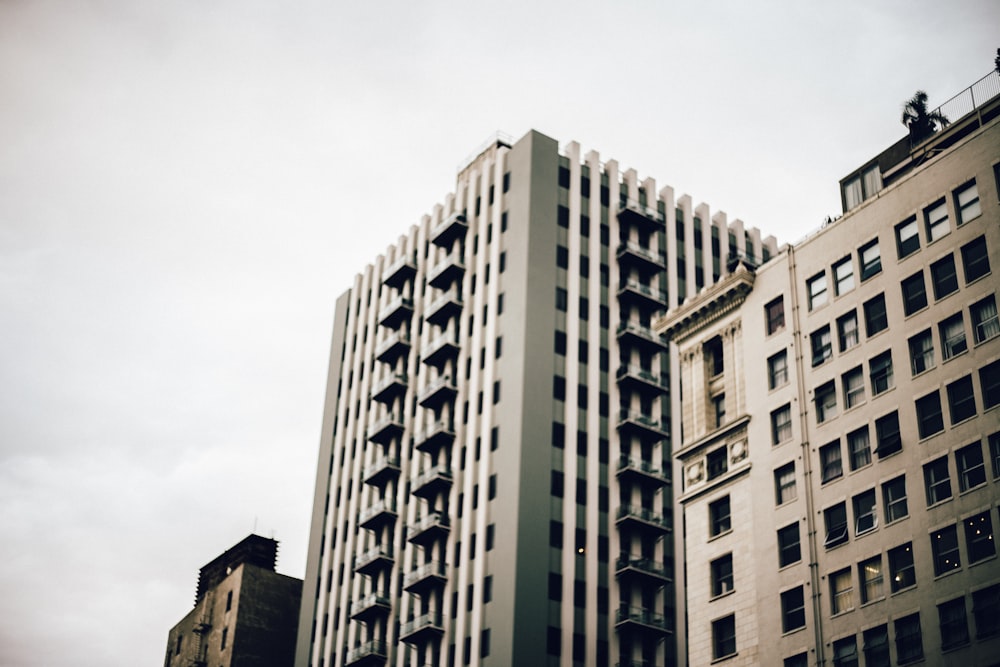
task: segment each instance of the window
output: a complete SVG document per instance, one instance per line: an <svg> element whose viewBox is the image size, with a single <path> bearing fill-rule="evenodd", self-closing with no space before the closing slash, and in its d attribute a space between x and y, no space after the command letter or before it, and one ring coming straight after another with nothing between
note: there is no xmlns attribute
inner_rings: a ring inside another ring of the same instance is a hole
<svg viewBox="0 0 1000 667"><path fill-rule="evenodd" d="M833 642L833 663L834 667L858 667L858 659L856 638L853 634L852 636L839 639Z"/></svg>
<svg viewBox="0 0 1000 667"><path fill-rule="evenodd" d="M947 385L947 393L949 404L951 421L953 425L976 415L976 406L971 375L968 375Z"/></svg>
<svg viewBox="0 0 1000 667"><path fill-rule="evenodd" d="M991 272L990 268L985 236L981 236L961 247L961 252L964 269L965 281L967 284Z"/></svg>
<svg viewBox="0 0 1000 667"><path fill-rule="evenodd" d="M825 272L821 272L807 280L807 285L809 310L813 310L827 303L828 298L827 285L827 280Z"/></svg>
<svg viewBox="0 0 1000 667"><path fill-rule="evenodd" d="M880 294L864 303L864 308L866 327L866 335L870 337L887 328L888 324L885 302L883 294Z"/></svg>
<svg viewBox="0 0 1000 667"><path fill-rule="evenodd" d="M942 345L942 356L945 361L967 350L967 345L964 327L964 321L961 311L943 321L939 325L939 332Z"/></svg>
<svg viewBox="0 0 1000 667"><path fill-rule="evenodd" d="M724 446L709 453L706 457L706 461L708 476L709 480L715 479L728 471L728 454L727 447Z"/></svg>
<svg viewBox="0 0 1000 667"><path fill-rule="evenodd" d="M782 667L808 667L808 653L800 653L798 654L784 659L783 662Z"/></svg>
<svg viewBox="0 0 1000 667"><path fill-rule="evenodd" d="M565 288L556 287L556 306L557 310L562 312L566 312L567 308L567 292Z"/></svg>
<svg viewBox="0 0 1000 667"><path fill-rule="evenodd" d="M710 563L712 592L713 597L719 596L731 592L734 588L732 554L727 554L713 561Z"/></svg>
<svg viewBox="0 0 1000 667"><path fill-rule="evenodd" d="M800 586L781 593L782 621L782 631L786 633L806 626L803 586Z"/></svg>
<svg viewBox="0 0 1000 667"><path fill-rule="evenodd" d="M793 523L777 531L777 535L779 555L779 566L784 567L790 564L797 562L801 559L800 538L799 523Z"/></svg>
<svg viewBox="0 0 1000 667"><path fill-rule="evenodd" d="M714 377L720 375L724 369L724 356L722 338L717 336L704 345L704 356L708 364L709 376Z"/></svg>
<svg viewBox="0 0 1000 667"><path fill-rule="evenodd" d="M791 412L790 405L786 405L778 409L771 413L772 444L777 445L791 439L792 433Z"/></svg>
<svg viewBox="0 0 1000 667"><path fill-rule="evenodd" d="M730 615L712 622L713 659L719 659L736 653L735 615Z"/></svg>
<svg viewBox="0 0 1000 667"><path fill-rule="evenodd" d="M862 604L868 603L879 599L883 597L883 575L881 554L859 564L858 567L861 600Z"/></svg>
<svg viewBox="0 0 1000 667"><path fill-rule="evenodd" d="M230 611L232 607L233 594L233 590L227 592L226 604L225 611Z"/></svg>
<svg viewBox="0 0 1000 667"><path fill-rule="evenodd" d="M1000 323L994 295L991 295L969 306L974 335L974 341L978 344L990 339L1000 334Z"/></svg>
<svg viewBox="0 0 1000 667"><path fill-rule="evenodd" d="M726 411L725 394L722 393L712 397L712 401L715 418L715 427L717 428L722 426L725 422Z"/></svg>
<svg viewBox="0 0 1000 667"><path fill-rule="evenodd" d="M839 296L852 290L855 286L854 279L853 266L851 257L847 257L832 266L835 282L835 294Z"/></svg>
<svg viewBox="0 0 1000 667"><path fill-rule="evenodd" d="M886 391L892 387L894 383L891 350L887 351L872 358L869 362L870 381L873 395L877 395Z"/></svg>
<svg viewBox="0 0 1000 667"><path fill-rule="evenodd" d="M958 542L957 528L954 524L931 533L930 537L933 556L935 576L939 576L960 568L961 564Z"/></svg>
<svg viewBox="0 0 1000 667"><path fill-rule="evenodd" d="M850 568L846 568L830 575L829 580L830 584L831 606L831 614L837 614L854 609L853 596L853 590L851 572Z"/></svg>
<svg viewBox="0 0 1000 667"><path fill-rule="evenodd" d="M1000 361L995 361L979 369L979 376L984 407L984 411L1000 404Z"/></svg>
<svg viewBox="0 0 1000 667"><path fill-rule="evenodd" d="M919 437L923 439L944 430L942 411L939 392L935 391L916 400L915 405Z"/></svg>
<svg viewBox="0 0 1000 667"><path fill-rule="evenodd" d="M844 543L848 540L848 527L845 503L841 502L824 510L824 517L826 533L824 545L828 549Z"/></svg>
<svg viewBox="0 0 1000 667"><path fill-rule="evenodd" d="M865 400L865 387L862 367L859 366L842 375L842 383L844 398L844 404L845 410L849 409L861 403Z"/></svg>
<svg viewBox="0 0 1000 667"><path fill-rule="evenodd" d="M896 225L895 230L898 258L901 259L919 250L920 246L917 221L915 215Z"/></svg>
<svg viewBox="0 0 1000 667"><path fill-rule="evenodd" d="M997 634L1000 630L1000 584L972 592L973 612L975 621L977 638L984 638Z"/></svg>
<svg viewBox="0 0 1000 667"><path fill-rule="evenodd" d="M965 533L967 551L969 563L973 564L996 555L996 550L990 512L985 512L963 520Z"/></svg>
<svg viewBox="0 0 1000 667"><path fill-rule="evenodd" d="M832 380L816 388L815 393L816 417L817 423L821 423L833 418L837 415L837 399L835 385Z"/></svg>
<svg viewBox="0 0 1000 667"><path fill-rule="evenodd" d="M768 358L768 367L769 389L774 389L788 383L787 351L783 350Z"/></svg>
<svg viewBox="0 0 1000 667"><path fill-rule="evenodd" d="M899 428L898 412L894 411L876 420L875 424L877 440L876 454L881 458L894 454L902 449L902 445Z"/></svg>
<svg viewBox="0 0 1000 667"><path fill-rule="evenodd" d="M812 367L820 365L832 357L832 347L830 327L827 325L812 333L810 337L812 353Z"/></svg>
<svg viewBox="0 0 1000 667"><path fill-rule="evenodd" d="M779 297L765 305L766 325L767 334L771 335L784 328L785 324L783 301L783 297Z"/></svg>
<svg viewBox="0 0 1000 667"><path fill-rule="evenodd" d="M728 495L709 504L710 531L710 536L715 536L731 530L730 500Z"/></svg>
<svg viewBox="0 0 1000 667"><path fill-rule="evenodd" d="M976 182L973 180L954 191L957 225L961 225L981 215L981 207Z"/></svg>
<svg viewBox="0 0 1000 667"><path fill-rule="evenodd" d="M850 461L850 465L852 472L871 463L871 456L869 428L865 426L848 434L847 439Z"/></svg>
<svg viewBox="0 0 1000 667"><path fill-rule="evenodd" d="M988 441L990 456L992 463L993 480L1000 480L1000 432L990 434Z"/></svg>
<svg viewBox="0 0 1000 667"><path fill-rule="evenodd" d="M861 280L862 282L881 272L881 264L880 251L877 238L860 248L858 252L861 269Z"/></svg>
<svg viewBox="0 0 1000 667"><path fill-rule="evenodd" d="M898 664L905 664L923 658L921 627L918 612L902 618L895 620L894 625Z"/></svg>
<svg viewBox="0 0 1000 667"><path fill-rule="evenodd" d="M922 270L904 279L901 283L901 289L903 304L904 314L908 316L926 307L928 303L924 279Z"/></svg>
<svg viewBox="0 0 1000 667"><path fill-rule="evenodd" d="M822 482L826 483L842 476L843 470L841 457L840 440L835 441L821 447L819 451L822 476Z"/></svg>
<svg viewBox="0 0 1000 667"><path fill-rule="evenodd" d="M945 200L941 199L924 210L924 217L926 226L926 230L929 242L933 242L941 238L949 232L950 228Z"/></svg>
<svg viewBox="0 0 1000 667"><path fill-rule="evenodd" d="M927 329L909 339L909 349L912 374L917 375L933 367L934 365L934 354L932 333L930 329Z"/></svg>
<svg viewBox="0 0 1000 667"><path fill-rule="evenodd" d="M221 641L220 650L225 650L227 646L228 632L228 628L224 627L222 631L221 637Z"/></svg>
<svg viewBox="0 0 1000 667"><path fill-rule="evenodd" d="M958 282L954 258L950 253L949 255L931 265L930 268L935 299L938 300L953 293L958 290Z"/></svg>
<svg viewBox="0 0 1000 667"><path fill-rule="evenodd" d="M942 646L942 650L947 650L968 643L969 638L965 600L965 596L937 605Z"/></svg>
<svg viewBox="0 0 1000 667"><path fill-rule="evenodd" d="M909 587L915 585L915 575L912 550L912 544L908 542L888 551L890 582L890 591L894 593Z"/></svg>
<svg viewBox="0 0 1000 667"><path fill-rule="evenodd" d="M795 499L797 495L795 472L795 465L793 461L774 470L776 504L780 505Z"/></svg>
<svg viewBox="0 0 1000 667"><path fill-rule="evenodd" d="M863 649L866 667L890 667L890 660L888 638L888 629L886 624L864 631L863 636Z"/></svg>
<svg viewBox="0 0 1000 667"><path fill-rule="evenodd" d="M837 325L839 344L839 351L843 352L853 347L858 344L859 340L858 324L856 311L853 310L837 319Z"/></svg>
<svg viewBox="0 0 1000 667"><path fill-rule="evenodd" d="M924 465L925 484L927 497L927 504L930 506L948 499L952 497L947 457L942 457Z"/></svg>
<svg viewBox="0 0 1000 667"><path fill-rule="evenodd" d="M847 181L843 185L843 193L845 206L845 210L850 210L864 201L861 176L857 176Z"/></svg>
<svg viewBox="0 0 1000 667"><path fill-rule="evenodd" d="M907 496L905 484L905 474L886 482L882 483L883 503L886 523L890 523L908 516Z"/></svg>
<svg viewBox="0 0 1000 667"><path fill-rule="evenodd" d="M852 500L855 520L855 532L856 536L864 534L873 530L877 527L877 513L876 496L874 488L854 496Z"/></svg>

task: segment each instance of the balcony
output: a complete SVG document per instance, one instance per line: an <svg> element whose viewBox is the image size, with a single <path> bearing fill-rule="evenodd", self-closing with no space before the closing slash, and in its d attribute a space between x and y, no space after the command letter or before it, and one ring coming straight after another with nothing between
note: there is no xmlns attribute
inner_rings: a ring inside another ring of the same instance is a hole
<svg viewBox="0 0 1000 667"><path fill-rule="evenodd" d="M345 664L352 667L372 667L378 665L380 666L385 664L388 656L388 648L386 642L377 640L364 643L359 646L352 649L347 653Z"/></svg>
<svg viewBox="0 0 1000 667"><path fill-rule="evenodd" d="M440 370L446 361L456 358L460 350L458 342L453 339L453 334L443 333L422 350L422 357L423 363Z"/></svg>
<svg viewBox="0 0 1000 667"><path fill-rule="evenodd" d="M633 242L626 242L619 245L616 251L616 256L622 268L634 268L644 275L647 275L665 270L666 262L664 255L657 250L650 249Z"/></svg>
<svg viewBox="0 0 1000 667"><path fill-rule="evenodd" d="M634 280L627 280L619 286L617 294L619 301L623 303L629 303L641 308L645 308L651 310L660 310L665 309L667 300L667 294L656 288L646 285Z"/></svg>
<svg viewBox="0 0 1000 667"><path fill-rule="evenodd" d="M671 632L667 624L666 618L661 614L646 609L623 606L617 609L615 627L618 629L632 628L642 630L650 630L665 635Z"/></svg>
<svg viewBox="0 0 1000 667"><path fill-rule="evenodd" d="M427 281L430 286L439 289L446 289L464 276L465 268L463 258L458 250L450 253L428 272Z"/></svg>
<svg viewBox="0 0 1000 667"><path fill-rule="evenodd" d="M626 456L621 456L617 470L618 479L631 478L641 483L647 483L653 486L662 486L669 483L669 479L663 470L646 461Z"/></svg>
<svg viewBox="0 0 1000 667"><path fill-rule="evenodd" d="M401 641L413 644L422 644L427 640L441 637L444 631L443 628L442 616L438 613L429 613L402 624L399 637Z"/></svg>
<svg viewBox="0 0 1000 667"><path fill-rule="evenodd" d="M461 313L463 306L463 301L460 293L456 290L449 290L434 300L424 313L424 317L427 322L438 327L445 328L450 320Z"/></svg>
<svg viewBox="0 0 1000 667"><path fill-rule="evenodd" d="M651 415L636 411L622 410L619 414L617 428L621 434L632 434L644 440L653 440L667 438L669 429Z"/></svg>
<svg viewBox="0 0 1000 667"><path fill-rule="evenodd" d="M432 589L439 589L444 586L447 580L445 564L435 561L434 562L426 563L411 571L405 574L404 579L404 590L410 593L422 595Z"/></svg>
<svg viewBox="0 0 1000 667"><path fill-rule="evenodd" d="M648 231L655 231L664 229L666 222L664 214L660 213L658 208L643 205L634 200L630 200L619 206L618 217L621 224L631 224Z"/></svg>
<svg viewBox="0 0 1000 667"><path fill-rule="evenodd" d="M354 569L356 573L368 576L374 576L383 571L392 567L394 563L394 558L390 549L382 545L376 545L365 552L361 555L355 558Z"/></svg>
<svg viewBox="0 0 1000 667"><path fill-rule="evenodd" d="M389 457L383 456L371 464L365 467L363 475L364 483L380 488L390 480L398 478L401 471L399 457Z"/></svg>
<svg viewBox="0 0 1000 667"><path fill-rule="evenodd" d="M617 368L616 377L619 387L632 389L641 392L648 392L658 395L668 393L668 379L666 374L650 371L637 366L624 365Z"/></svg>
<svg viewBox="0 0 1000 667"><path fill-rule="evenodd" d="M378 619L387 617L391 610L391 601L384 593L374 592L356 601L351 604L351 619L367 624Z"/></svg>
<svg viewBox="0 0 1000 667"><path fill-rule="evenodd" d="M429 454L434 458L442 447L450 445L454 442L455 436L454 428L448 420L439 420L418 434L415 443L415 448L419 451Z"/></svg>
<svg viewBox="0 0 1000 667"><path fill-rule="evenodd" d="M360 514L360 524L362 528L370 530L377 531L384 525L393 523L398 516L395 507L394 503L379 500L371 506L364 509Z"/></svg>
<svg viewBox="0 0 1000 667"><path fill-rule="evenodd" d="M655 586L661 586L671 581L671 576L667 569L664 565L649 558L641 557L629 554L622 554L616 561L615 575L620 578L633 577Z"/></svg>
<svg viewBox="0 0 1000 667"><path fill-rule="evenodd" d="M667 349L668 345L666 341L647 326L642 325L636 322L629 321L619 324L616 332L616 336L620 344L631 344L655 353Z"/></svg>
<svg viewBox="0 0 1000 667"><path fill-rule="evenodd" d="M404 430L402 416L393 413L389 413L379 419L369 428L368 440L375 443L385 445L391 444L393 440L400 437Z"/></svg>
<svg viewBox="0 0 1000 667"><path fill-rule="evenodd" d="M396 331L376 346L376 359L380 362L392 364L401 356L408 354L411 346L410 339L408 332L402 331Z"/></svg>
<svg viewBox="0 0 1000 667"><path fill-rule="evenodd" d="M401 289L407 281L412 280L415 275L417 270L416 265L411 254L407 253L398 258L384 270L382 282L386 286L397 289Z"/></svg>
<svg viewBox="0 0 1000 667"><path fill-rule="evenodd" d="M375 385L372 392L372 400L388 405L392 403L396 398L405 394L408 386L408 376L404 373L392 373L380 379Z"/></svg>
<svg viewBox="0 0 1000 667"><path fill-rule="evenodd" d="M408 541L423 547L433 544L438 538L446 536L450 531L450 522L448 516L438 512L431 512L420 518L415 523L408 526Z"/></svg>
<svg viewBox="0 0 1000 667"><path fill-rule="evenodd" d="M412 316L414 308L412 299L399 295L391 301L379 311L379 324L390 329L398 329L401 324Z"/></svg>
<svg viewBox="0 0 1000 667"><path fill-rule="evenodd" d="M457 388L454 380L449 373L436 378L421 391L418 398L418 402L421 407L436 410L446 401L453 400L457 392Z"/></svg>
<svg viewBox="0 0 1000 667"><path fill-rule="evenodd" d="M670 531L670 525L667 519L661 514L645 508L624 505L618 508L616 519L616 525L620 526L627 525L633 525L645 529L650 530L658 535L662 535Z"/></svg>
<svg viewBox="0 0 1000 667"><path fill-rule="evenodd" d="M455 239L465 236L468 229L467 221L465 216L459 213L455 213L450 216L434 227L430 233L430 241L436 245L447 248L451 246Z"/></svg>
<svg viewBox="0 0 1000 667"><path fill-rule="evenodd" d="M411 491L413 495L426 499L432 499L441 492L447 492L451 487L453 480L452 470L445 465L437 465L421 473L413 482Z"/></svg>

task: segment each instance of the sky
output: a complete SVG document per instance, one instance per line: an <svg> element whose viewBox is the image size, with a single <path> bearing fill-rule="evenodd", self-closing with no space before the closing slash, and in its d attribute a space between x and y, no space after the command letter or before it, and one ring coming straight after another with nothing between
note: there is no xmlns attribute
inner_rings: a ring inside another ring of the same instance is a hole
<svg viewBox="0 0 1000 667"><path fill-rule="evenodd" d="M919 88L935 107L990 72L999 42L1000 6L995 0L940 2L672 2L645 0L504 3L296 0L0 0L0 563L0 663L6 667L162 664L168 630L192 608L198 568L253 531L280 540L278 572L303 577L335 299L361 270L452 190L458 165L498 129L517 138L532 128L630 168L786 242L794 242L840 211L838 179L902 136L901 105Z"/></svg>

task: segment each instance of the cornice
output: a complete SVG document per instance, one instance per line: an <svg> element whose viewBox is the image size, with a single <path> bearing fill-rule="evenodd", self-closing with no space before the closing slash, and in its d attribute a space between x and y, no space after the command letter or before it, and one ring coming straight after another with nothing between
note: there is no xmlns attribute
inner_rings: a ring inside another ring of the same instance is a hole
<svg viewBox="0 0 1000 667"><path fill-rule="evenodd" d="M715 321L736 309L745 301L746 297L752 290L755 279L755 272L740 262L735 271L690 300L664 315L661 319L654 323L654 331L667 339L679 342L691 335L697 330Z"/></svg>

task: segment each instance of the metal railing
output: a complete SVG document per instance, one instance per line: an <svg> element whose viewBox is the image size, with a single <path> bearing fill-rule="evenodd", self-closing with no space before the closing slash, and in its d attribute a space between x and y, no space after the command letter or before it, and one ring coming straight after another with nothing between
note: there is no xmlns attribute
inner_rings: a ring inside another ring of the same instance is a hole
<svg viewBox="0 0 1000 667"><path fill-rule="evenodd" d="M664 265L666 261L665 256L661 253L642 246L633 242L620 243L615 254L620 255L627 252L632 253L658 265Z"/></svg>
<svg viewBox="0 0 1000 667"><path fill-rule="evenodd" d="M380 471L390 467L398 469L400 466L400 459L397 457L382 457L365 467L363 473L363 477L366 479Z"/></svg>
<svg viewBox="0 0 1000 667"><path fill-rule="evenodd" d="M647 523L653 524L669 530L670 524L664 516L649 509L627 505L619 506L617 514L617 518L635 518Z"/></svg>
<svg viewBox="0 0 1000 667"><path fill-rule="evenodd" d="M619 379L629 375L636 377L645 381L665 388L668 384L667 375L662 373L655 373L637 366L629 365L623 365L618 367L615 378Z"/></svg>
<svg viewBox="0 0 1000 667"><path fill-rule="evenodd" d="M1000 94L1000 74L997 70L993 70L967 88L946 101L933 111L944 115L952 123L982 107L987 102Z"/></svg>
<svg viewBox="0 0 1000 667"><path fill-rule="evenodd" d="M400 633L401 637L411 634L425 627L430 627L443 628L441 613L428 613L407 622L402 625Z"/></svg>
<svg viewBox="0 0 1000 667"><path fill-rule="evenodd" d="M383 558L394 559L390 551L382 545L376 545L355 558L354 568L362 567L378 559Z"/></svg>
<svg viewBox="0 0 1000 667"><path fill-rule="evenodd" d="M360 514L359 523L363 523L383 512L396 514L395 503L379 500L374 504L364 509Z"/></svg>
<svg viewBox="0 0 1000 667"><path fill-rule="evenodd" d="M373 655L387 657L387 646L386 642L379 640L373 640L364 643L352 649L347 654L346 661L347 665L361 658Z"/></svg>
<svg viewBox="0 0 1000 667"><path fill-rule="evenodd" d="M620 203L619 207L620 211L630 211L662 224L666 224L665 215L658 210L658 208L640 204L637 200L628 199Z"/></svg>
<svg viewBox="0 0 1000 667"><path fill-rule="evenodd" d="M636 556L626 553L622 553L616 561L616 570L622 570L629 567L664 578L669 578L669 573L664 565L649 558Z"/></svg>
<svg viewBox="0 0 1000 667"><path fill-rule="evenodd" d="M663 470L654 466L652 463L624 455L620 456L618 471L622 471L628 469L634 469L652 476L663 478L665 477Z"/></svg>
<svg viewBox="0 0 1000 667"><path fill-rule="evenodd" d="M430 576L446 576L445 564L437 561L433 561L429 563L426 563L404 575L404 586L408 586L415 582Z"/></svg>
<svg viewBox="0 0 1000 667"><path fill-rule="evenodd" d="M632 290L650 298L660 303L665 303L667 299L667 295L660 290L640 283L633 280L628 280L620 284L619 290Z"/></svg>

